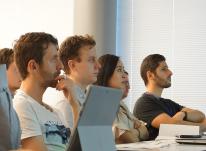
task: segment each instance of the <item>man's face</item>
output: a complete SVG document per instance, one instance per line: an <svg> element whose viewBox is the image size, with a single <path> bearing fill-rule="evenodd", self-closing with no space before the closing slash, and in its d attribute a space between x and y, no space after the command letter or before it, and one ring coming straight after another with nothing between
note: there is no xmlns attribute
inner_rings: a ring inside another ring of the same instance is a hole
<svg viewBox="0 0 206 151"><path fill-rule="evenodd" d="M159 63L159 65L156 70L154 76L154 80L157 86L159 86L161 88L167 88L171 86L171 79L172 73L170 69L168 67L165 61L163 61Z"/></svg>
<svg viewBox="0 0 206 151"><path fill-rule="evenodd" d="M12 62L9 66L7 70L7 74L8 84L9 88L13 95L14 93L18 88L19 90L19 88L21 84L21 79L20 74L15 63L16 62Z"/></svg>
<svg viewBox="0 0 206 151"><path fill-rule="evenodd" d="M42 64L40 65L39 72L39 78L42 83L42 86L46 88L49 87L56 87L56 85L58 81L56 79L58 75L59 77L60 72L62 68L62 64L59 58L57 50L58 50L58 46L50 43L45 51Z"/></svg>
<svg viewBox="0 0 206 151"><path fill-rule="evenodd" d="M79 51L80 61L75 60L75 67L74 72L76 73L71 73L78 81L80 83L84 85L88 85L93 83L96 82L97 78L97 73L98 75L100 65L99 64L97 60L95 47L91 46L85 46L81 48L80 49Z"/></svg>

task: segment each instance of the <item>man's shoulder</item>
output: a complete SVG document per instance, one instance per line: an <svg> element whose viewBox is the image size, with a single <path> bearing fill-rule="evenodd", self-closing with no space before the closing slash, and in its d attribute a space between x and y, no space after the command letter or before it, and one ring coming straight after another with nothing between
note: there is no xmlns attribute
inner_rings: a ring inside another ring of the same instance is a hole
<svg viewBox="0 0 206 151"><path fill-rule="evenodd" d="M172 100L167 98L162 98L161 96L161 100L165 101L166 102L176 103L176 102Z"/></svg>
<svg viewBox="0 0 206 151"><path fill-rule="evenodd" d="M29 96L21 90L17 90L17 92L14 97L13 99L13 103L16 104L20 104L28 102L26 101L29 100Z"/></svg>
<svg viewBox="0 0 206 151"><path fill-rule="evenodd" d="M31 102L37 103L34 101L33 101L31 97L22 91L19 91L19 89L13 99L13 104L15 109L17 113L22 113L32 110L32 104Z"/></svg>
<svg viewBox="0 0 206 151"><path fill-rule="evenodd" d="M147 93L143 93L141 97L139 97L137 101L140 102L146 102L156 100L158 99L153 95Z"/></svg>

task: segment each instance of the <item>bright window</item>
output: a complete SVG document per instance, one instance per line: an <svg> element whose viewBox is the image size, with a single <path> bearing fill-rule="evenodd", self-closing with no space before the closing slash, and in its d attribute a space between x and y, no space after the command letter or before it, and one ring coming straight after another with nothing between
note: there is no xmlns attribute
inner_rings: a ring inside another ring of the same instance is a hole
<svg viewBox="0 0 206 151"><path fill-rule="evenodd" d="M206 9L205 10L206 0L134 0L128 1L122 0L118 0L117 7L117 54L120 55L130 75L131 90L127 102L127 103L132 111L133 107L138 97L140 97L145 90L144 84L140 76L140 65L144 57L153 53L159 53L164 55L170 68L173 72L172 81L172 87L164 90L162 96L162 97L169 98L181 104L192 108L196 108L206 112L206 68L205 70L206 62Z"/></svg>

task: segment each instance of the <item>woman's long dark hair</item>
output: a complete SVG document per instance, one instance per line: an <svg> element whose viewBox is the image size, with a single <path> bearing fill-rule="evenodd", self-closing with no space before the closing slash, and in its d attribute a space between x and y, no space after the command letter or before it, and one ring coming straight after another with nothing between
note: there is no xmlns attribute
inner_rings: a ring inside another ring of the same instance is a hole
<svg viewBox="0 0 206 151"><path fill-rule="evenodd" d="M97 77L97 80L96 85L104 86L108 86L108 82L110 79L115 70L116 67L119 60L119 57L111 54L107 54L102 56L98 59L99 64L100 62L101 67L99 71L99 73Z"/></svg>

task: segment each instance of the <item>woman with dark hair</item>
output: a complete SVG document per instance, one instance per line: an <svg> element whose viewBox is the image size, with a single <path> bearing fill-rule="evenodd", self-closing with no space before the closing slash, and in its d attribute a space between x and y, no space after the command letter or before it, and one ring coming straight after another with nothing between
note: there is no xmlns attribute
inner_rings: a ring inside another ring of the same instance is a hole
<svg viewBox="0 0 206 151"><path fill-rule="evenodd" d="M120 102L120 108L117 114L117 116L113 124L113 132L115 136L115 142L118 143L131 143L149 139L148 138L148 132L144 122L139 120L135 117L133 115L129 110L122 100ZM124 70L124 67L122 62L119 57L114 55L108 54L101 56L98 60L101 66L101 68L97 77L97 81L96 84L102 86L116 88L122 89L123 93L122 99L123 99L128 95L129 87L128 73Z"/></svg>

